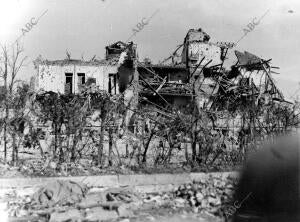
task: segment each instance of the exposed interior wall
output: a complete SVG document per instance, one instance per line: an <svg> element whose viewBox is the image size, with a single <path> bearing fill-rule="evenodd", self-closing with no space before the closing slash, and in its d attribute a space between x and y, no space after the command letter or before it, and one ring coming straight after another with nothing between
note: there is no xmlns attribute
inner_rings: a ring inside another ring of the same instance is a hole
<svg viewBox="0 0 300 222"><path fill-rule="evenodd" d="M188 81L188 74L186 70L186 72L178 71L174 71L174 72L169 74L169 81L172 82L178 82L187 83Z"/></svg>
<svg viewBox="0 0 300 222"><path fill-rule="evenodd" d="M119 73L122 70L127 72L121 74L126 74L123 76L131 78L129 88L128 86L124 92L124 103L126 107L130 108L126 110L125 119L125 123L126 129L130 123L131 118L134 114L133 110L137 108L139 101L139 81L138 83L139 78L139 74L137 70L137 63L135 59L131 64L124 63L119 69Z"/></svg>
<svg viewBox="0 0 300 222"><path fill-rule="evenodd" d="M166 78L166 81L169 82L176 82L187 83L188 81L188 73L186 69L178 69L163 67L164 66L158 67L152 67L150 66L146 68L148 68L151 70L153 70L157 75L163 79ZM154 76L153 73L152 73L148 71L144 68L142 67L138 67L138 72L146 79L153 80Z"/></svg>
<svg viewBox="0 0 300 222"><path fill-rule="evenodd" d="M215 45L211 43L196 42L192 42L190 43L189 44L188 51L189 61L191 62L190 66L194 66L198 64L204 57L204 59L201 64L204 65L210 61L211 60L213 61L208 65L211 66L217 65L222 63L221 56L222 52L220 47Z"/></svg>
<svg viewBox="0 0 300 222"><path fill-rule="evenodd" d="M191 103L191 99L190 97L182 96L173 96L173 105L179 108L180 109L182 109L187 108L185 107Z"/></svg>
<svg viewBox="0 0 300 222"><path fill-rule="evenodd" d="M118 71L119 75L119 90L121 93L125 91L128 87L131 82L132 82L134 75L135 70L134 65L134 61L132 60L125 60L123 64L119 67Z"/></svg>

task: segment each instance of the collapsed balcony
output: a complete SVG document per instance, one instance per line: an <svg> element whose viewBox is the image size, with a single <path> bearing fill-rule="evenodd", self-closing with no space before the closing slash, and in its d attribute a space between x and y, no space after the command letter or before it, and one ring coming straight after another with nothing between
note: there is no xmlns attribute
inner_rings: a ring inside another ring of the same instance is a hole
<svg viewBox="0 0 300 222"><path fill-rule="evenodd" d="M156 65L141 63L140 62L137 68L139 75L139 83L142 88L140 92L140 96L148 99L147 102L155 103L164 106L169 105L165 103L171 104L177 107L177 108L186 106L189 102L193 96L192 88L188 80L188 74L187 69L183 66L174 66L155 64Z"/></svg>

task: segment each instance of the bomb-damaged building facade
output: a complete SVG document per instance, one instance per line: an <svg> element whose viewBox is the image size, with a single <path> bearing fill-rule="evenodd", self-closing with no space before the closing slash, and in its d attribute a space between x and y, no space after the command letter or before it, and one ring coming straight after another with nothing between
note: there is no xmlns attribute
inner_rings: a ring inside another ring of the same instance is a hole
<svg viewBox="0 0 300 222"><path fill-rule="evenodd" d="M188 32L182 44L167 58L161 64L152 64L148 62L140 63L138 69L141 88L140 93L140 101L144 104L152 104L157 109L161 108L164 111L168 109L170 113L175 111L190 114L190 106L196 106L198 110L205 113L211 121L208 122L208 127L222 134L226 134L226 138L232 138L232 141L227 141L227 145L232 146L238 141L243 141L240 143L247 143L247 135L254 136L254 134L265 135L275 128L283 128L287 126L285 123L285 114L290 112L292 108L292 103L285 100L283 95L276 85L271 74L278 74L274 70L279 68L271 65L271 59L267 60L261 58L246 51L244 52L234 51L237 60L227 68L223 65L226 59L229 51L233 49L234 44L221 42L215 43L210 42L210 36L200 29L191 29ZM274 110L280 112L284 111L281 119L275 118L272 114Z"/></svg>
<svg viewBox="0 0 300 222"><path fill-rule="evenodd" d="M43 59L40 55L34 62L37 73L35 77L35 91L51 91L63 94L76 94L81 92L83 86L89 85L93 85L99 89L109 92L112 96L123 92L127 87L127 86L132 79L131 73L127 72L121 65L125 66L132 62L135 57L135 45L132 43L127 44L120 42L118 42L106 47L106 54L105 59L99 60L95 58L95 57L88 61L84 60L79 60L68 58L61 60L53 60L51 61ZM131 69L133 69L133 65L131 63ZM122 75L118 74L122 73Z"/></svg>
<svg viewBox="0 0 300 222"><path fill-rule="evenodd" d="M210 43L210 36L201 29L191 29L187 33L182 44L167 58L158 64L152 64L150 60L138 61L137 46L132 43L117 42L106 47L105 59L101 60L93 59L89 61L68 59L52 61L45 60L40 57L34 62L37 72L35 86L36 91L40 90L58 92L63 94L72 93L79 93L82 86L92 85L113 95L123 94L126 105L131 107L144 106L162 115L171 116L178 112L184 113L189 111L191 107L196 106L198 110L205 112L211 120L211 128L232 134L235 139L256 128L267 133L269 128L282 127L281 121L272 121L272 117L268 113L269 108L275 109L277 105L290 110L291 103L285 100L282 94L275 84L272 75L277 68L270 65L271 59L266 60L247 52L234 51L236 58L236 62L226 69L224 63L227 58L228 51L232 49L233 43ZM261 109L259 117L252 116L255 109ZM129 123L131 114L127 119Z"/></svg>

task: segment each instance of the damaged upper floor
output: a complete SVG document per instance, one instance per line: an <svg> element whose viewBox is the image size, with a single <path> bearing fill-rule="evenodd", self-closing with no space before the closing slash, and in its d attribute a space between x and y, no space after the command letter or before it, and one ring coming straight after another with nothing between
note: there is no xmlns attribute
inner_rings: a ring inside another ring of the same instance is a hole
<svg viewBox="0 0 300 222"><path fill-rule="evenodd" d="M136 87L139 96L153 103L158 103L163 106L168 104L184 107L190 104L195 97L200 108L219 110L226 108L235 101L244 100L254 100L265 103L272 101L284 101L283 95L276 85L272 76L275 72L270 59L266 60L248 52L235 51L236 62L231 65L229 69L224 67L224 62L233 45L227 44L210 42L210 36L201 29L190 29L182 43L169 57L158 64L152 64L149 58L140 63L137 54L137 47L133 42L127 43L119 41L106 47L105 59L99 60L94 58L90 61L76 60L68 58L63 60L48 61L40 57L34 61L37 72L35 84L35 90L53 91L65 94L82 92L82 88L92 86L107 91L112 95L122 93L129 87L134 79L138 80L139 87Z"/></svg>
<svg viewBox="0 0 300 222"><path fill-rule="evenodd" d="M136 57L136 46L132 42L127 44L120 42L118 42L106 47L106 54L105 59L97 60L95 55L90 61L71 59L67 53L67 58L62 60L48 60L44 59L40 56L33 62L36 70L35 83L35 91L51 91L63 94L68 94L79 93L86 87L90 87L107 91L112 94L118 94L124 90L131 80L130 72L126 72L126 67L133 69L133 62ZM120 70L123 75L119 76Z"/></svg>

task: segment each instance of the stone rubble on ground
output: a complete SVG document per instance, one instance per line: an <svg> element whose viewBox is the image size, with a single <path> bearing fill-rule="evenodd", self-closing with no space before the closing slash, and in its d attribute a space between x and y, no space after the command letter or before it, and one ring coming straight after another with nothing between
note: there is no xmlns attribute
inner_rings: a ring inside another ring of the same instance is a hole
<svg viewBox="0 0 300 222"><path fill-rule="evenodd" d="M194 209L192 211L199 212L204 212L219 216L223 216L225 207L231 203L234 190L237 184L237 180L235 178L227 177L224 181L224 178L216 176L210 176L207 181L200 181L182 185L177 188L174 193L175 197L176 197L175 202L179 208L187 204Z"/></svg>
<svg viewBox="0 0 300 222"><path fill-rule="evenodd" d="M93 188L89 190L85 185L69 181L54 181L46 186L42 187L34 193L30 192L20 192L24 196L16 195L18 192L11 190L9 194L0 196L1 207L6 210L8 217L28 221L48 221L52 222L75 221L95 221L116 220L131 221L128 219L141 217L141 211L150 211L149 217L154 218L158 210L164 210L170 212L178 213L187 211L196 215L208 215L213 218L220 218L223 216L224 208L231 201L233 190L236 184L235 179L229 177L225 179L217 176L211 176L207 180L189 183L181 185L172 192L145 194L138 193L129 188L113 188L104 190ZM148 221L152 221L145 216L142 218Z"/></svg>

